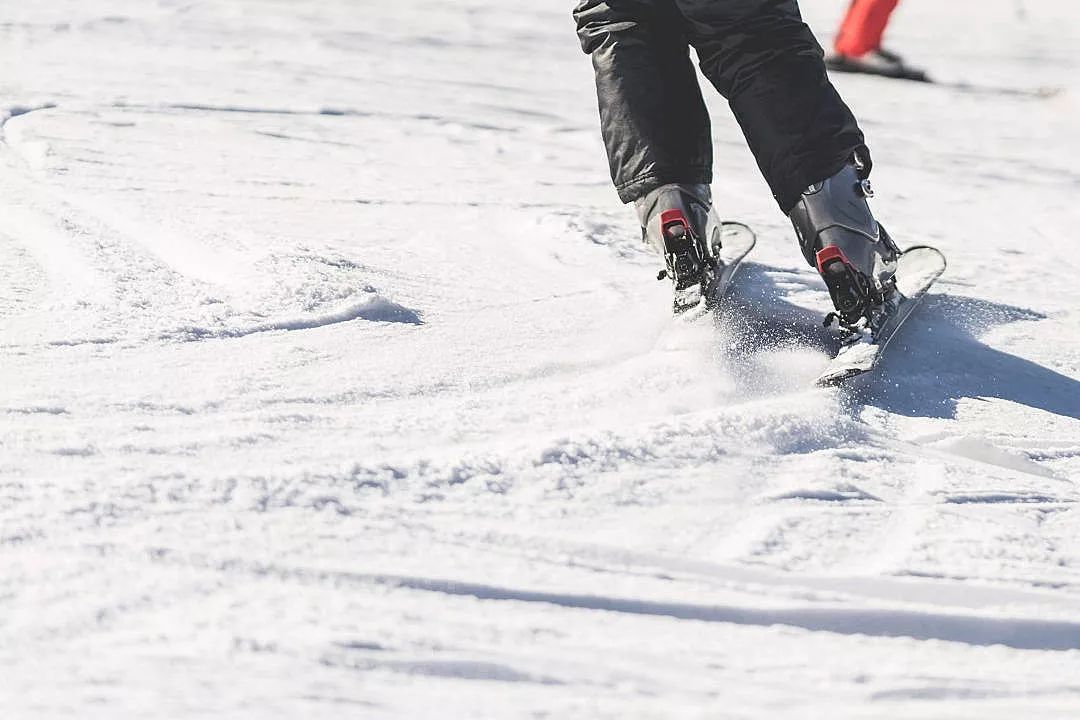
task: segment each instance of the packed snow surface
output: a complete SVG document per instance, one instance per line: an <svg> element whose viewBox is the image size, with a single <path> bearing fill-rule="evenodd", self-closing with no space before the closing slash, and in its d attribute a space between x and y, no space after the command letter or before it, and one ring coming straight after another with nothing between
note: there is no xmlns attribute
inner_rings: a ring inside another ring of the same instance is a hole
<svg viewBox="0 0 1080 720"><path fill-rule="evenodd" d="M567 2L472 0L149 1L5 3L0 15L0 709L3 719L102 718L1071 718L1080 717L1080 180L1078 10L1071 0L902 3L888 41L948 84L930 85L845 76L834 79L863 124L875 156L876 213L902 245L935 244L949 257L948 272L897 340L878 377L843 390L810 388L833 342L819 324L829 301L772 200L723 101L711 89L719 211L758 230L758 245L717 321L677 322L630 211L616 201L599 141L590 65L576 44ZM846 1L805 0L806 17L827 43Z"/></svg>

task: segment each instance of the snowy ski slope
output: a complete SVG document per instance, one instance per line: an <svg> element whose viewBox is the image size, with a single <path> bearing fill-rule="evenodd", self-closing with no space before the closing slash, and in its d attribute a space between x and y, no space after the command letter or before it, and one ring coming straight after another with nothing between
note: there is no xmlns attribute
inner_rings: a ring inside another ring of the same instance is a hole
<svg viewBox="0 0 1080 720"><path fill-rule="evenodd" d="M958 88L837 76L837 84L862 121L876 158L874 210L901 244L933 243L951 265L873 382L845 390L810 389L830 343L820 326L828 296L800 255L721 99L709 91L717 153L715 193L722 215L752 223L760 237L723 323L688 326L670 319L669 292L607 180L588 59L577 48L567 2L307 0L53 0L0 6L0 717L6 720L77 718L976 718L1080 718L1080 169L1080 10L1069 0L905 1L889 34L892 45ZM827 39L846 1L803 0L807 20Z"/></svg>

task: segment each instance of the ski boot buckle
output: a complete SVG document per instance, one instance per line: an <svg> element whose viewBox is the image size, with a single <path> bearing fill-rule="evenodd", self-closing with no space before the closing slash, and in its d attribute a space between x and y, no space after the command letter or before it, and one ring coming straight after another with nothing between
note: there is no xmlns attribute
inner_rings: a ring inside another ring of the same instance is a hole
<svg viewBox="0 0 1080 720"><path fill-rule="evenodd" d="M873 290L868 279L856 270L840 248L835 246L827 246L816 253L817 268L825 282L836 310L826 317L826 326L839 319L839 324L849 330L854 330L859 320L865 318L869 320L870 311L876 303Z"/></svg>

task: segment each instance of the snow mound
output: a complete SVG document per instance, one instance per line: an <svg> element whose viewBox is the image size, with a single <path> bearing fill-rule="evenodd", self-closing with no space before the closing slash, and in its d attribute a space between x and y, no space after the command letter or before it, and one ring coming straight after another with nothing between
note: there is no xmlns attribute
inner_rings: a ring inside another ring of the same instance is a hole
<svg viewBox="0 0 1080 720"><path fill-rule="evenodd" d="M309 330L359 320L371 322L419 325L423 323L419 312L384 298L373 290L369 290L362 299L330 311L277 319L251 325L223 328L187 326L163 334L159 337L164 340L200 340L230 338L239 338L258 333Z"/></svg>

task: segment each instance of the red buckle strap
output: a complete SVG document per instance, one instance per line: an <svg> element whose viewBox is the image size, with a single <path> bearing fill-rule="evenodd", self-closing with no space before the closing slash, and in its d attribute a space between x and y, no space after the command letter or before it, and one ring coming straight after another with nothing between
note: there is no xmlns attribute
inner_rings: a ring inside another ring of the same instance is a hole
<svg viewBox="0 0 1080 720"><path fill-rule="evenodd" d="M839 261L846 266L850 266L850 263L840 248L836 246L827 246L816 253L816 262L819 273L824 273L824 267L829 263L833 261Z"/></svg>
<svg viewBox="0 0 1080 720"><path fill-rule="evenodd" d="M685 215L681 209L672 209L661 212L660 220L661 232L666 236L668 228L677 225L684 225L688 234L692 234L691 227Z"/></svg>

